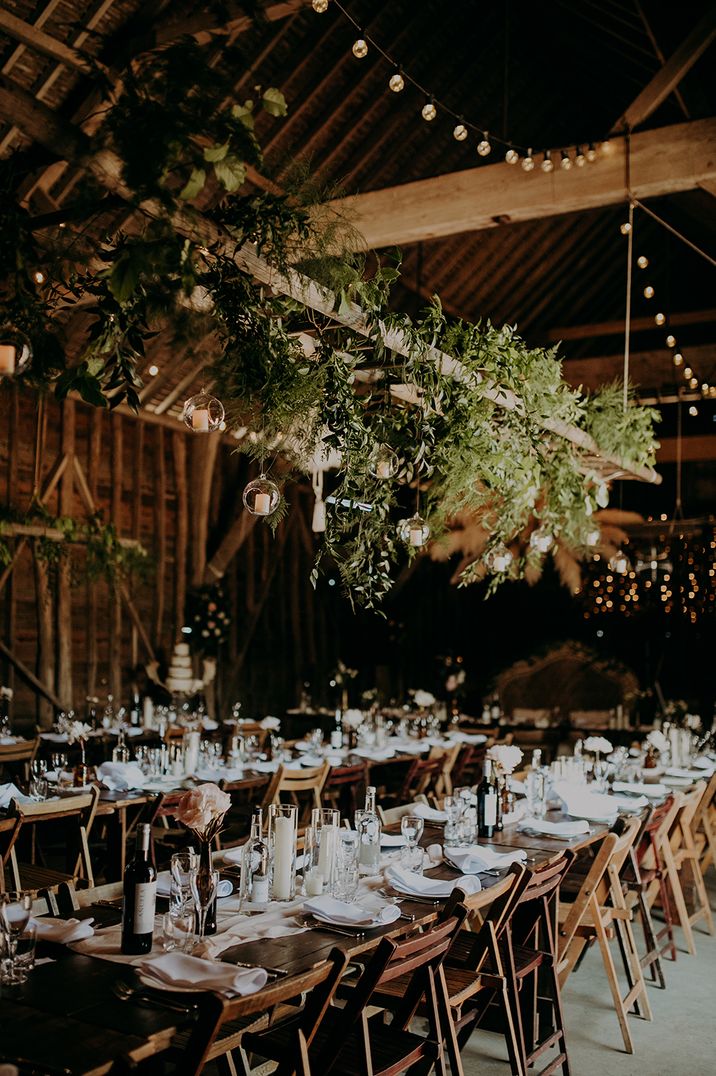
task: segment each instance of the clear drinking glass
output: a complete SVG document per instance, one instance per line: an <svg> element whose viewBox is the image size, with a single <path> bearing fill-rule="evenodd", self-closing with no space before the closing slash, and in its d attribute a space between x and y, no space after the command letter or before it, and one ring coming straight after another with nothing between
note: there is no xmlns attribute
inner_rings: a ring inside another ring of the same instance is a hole
<svg viewBox="0 0 716 1076"><path fill-rule="evenodd" d="M530 817L543 818L546 810L546 785L545 774L540 770L532 770L527 775L525 782L525 788L527 807Z"/></svg>
<svg viewBox="0 0 716 1076"><path fill-rule="evenodd" d="M68 764L68 755L64 752L55 752L50 755L51 769L55 774L55 780L58 781L61 773L67 770Z"/></svg>
<svg viewBox="0 0 716 1076"><path fill-rule="evenodd" d="M15 968L26 976L34 969L35 961L35 955L37 936L37 929L35 923L30 919L23 931L18 937L16 942L15 963Z"/></svg>
<svg viewBox="0 0 716 1076"><path fill-rule="evenodd" d="M198 937L199 942L204 938L206 921L208 911L216 895L220 877L218 871L205 872L195 868L190 873L190 887L196 910L199 924Z"/></svg>
<svg viewBox="0 0 716 1076"><path fill-rule="evenodd" d="M191 873L199 867L199 856L192 850L186 850L172 854L170 865L171 880L170 897L170 911L180 913L192 899L191 882Z"/></svg>
<svg viewBox="0 0 716 1076"><path fill-rule="evenodd" d="M413 849L418 845L424 829L424 820L419 816L412 814L408 814L401 817L401 832L407 842L408 848Z"/></svg>
<svg viewBox="0 0 716 1076"><path fill-rule="evenodd" d="M449 847L457 845L458 836L457 824L462 813L462 801L453 795L444 797L443 804L443 809L447 815L447 819L444 830L444 844Z"/></svg>
<svg viewBox="0 0 716 1076"><path fill-rule="evenodd" d="M3 954L0 972L0 982L7 984L19 984L27 980L27 968L17 967L16 960L18 940L26 929L30 918L32 903L32 897L30 893L18 891L10 891L0 895L0 930L3 936Z"/></svg>

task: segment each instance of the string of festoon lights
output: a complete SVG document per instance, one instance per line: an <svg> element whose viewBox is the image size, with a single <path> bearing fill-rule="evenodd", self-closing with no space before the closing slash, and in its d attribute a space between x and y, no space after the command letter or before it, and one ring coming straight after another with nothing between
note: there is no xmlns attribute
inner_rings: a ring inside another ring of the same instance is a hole
<svg viewBox="0 0 716 1076"><path fill-rule="evenodd" d="M657 290L651 282L651 274L649 270L653 270L652 260L646 254L640 253L635 258L635 265L639 272L637 285L643 298L650 305L654 304L657 308L653 316L655 325L666 330L664 340L665 346L672 352L672 360L676 376L683 376L687 389L700 392L703 399L716 399L716 386L700 378L679 345L676 335L669 323L669 315L661 301ZM620 225L621 234L628 237L633 225L627 220ZM689 415L695 418L698 414L698 406L693 402L689 407Z"/></svg>
<svg viewBox="0 0 716 1076"><path fill-rule="evenodd" d="M391 70L386 87L397 96L409 84L419 91L425 99L420 112L423 121L431 123L444 113L454 124L452 135L457 142L466 142L471 136L477 139L476 152L482 159L491 156L494 146L504 153L504 160L510 165L519 165L526 174L538 168L548 174L557 168L566 171L595 162L601 152L608 153L610 146L609 140L583 142L557 148L534 149L496 135L482 125L473 122L447 105L409 73L405 67L373 38L338 0L311 0L313 11L322 15L331 8L337 10L356 30L357 36L352 46L352 54L358 60L364 60L372 51L379 54Z"/></svg>

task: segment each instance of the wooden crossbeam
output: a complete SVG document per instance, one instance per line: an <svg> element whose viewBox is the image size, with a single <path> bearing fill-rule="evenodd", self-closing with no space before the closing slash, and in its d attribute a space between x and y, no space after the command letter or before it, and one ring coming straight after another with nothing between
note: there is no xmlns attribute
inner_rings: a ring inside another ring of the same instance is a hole
<svg viewBox="0 0 716 1076"><path fill-rule="evenodd" d="M681 462L700 462L716 460L716 434L703 434L683 437L681 443ZM675 463L678 457L678 447L676 438L663 438L657 453L658 464Z"/></svg>
<svg viewBox="0 0 716 1076"><path fill-rule="evenodd" d="M25 22L4 8L0 8L0 30L29 48L81 73L88 74L101 69L102 65L98 64L94 66L82 53L47 33L35 25Z"/></svg>
<svg viewBox="0 0 716 1076"><path fill-rule="evenodd" d="M292 269L282 274L257 254L254 245L246 243L239 249L229 234L191 207L176 208L171 214L172 225L178 233L195 242L232 258L238 267L278 293L288 297L365 337L372 337L377 329L355 302L339 309L334 292ZM63 122L45 106L17 87L12 92L0 81L0 114L14 110L14 118L27 134L48 148L64 156L72 155L108 190L131 200L132 194L122 180L122 161L112 150L106 149L94 153L88 139L78 130ZM559 420L543 420L545 430L568 440L590 458L589 469L603 467L608 473L619 472L622 476L658 483L661 479L651 467L626 467L622 461L602 459L592 437L578 428ZM426 345L422 353L427 361L433 362L444 375L463 380L469 377L481 384L484 397L506 410L520 410L523 404L514 393L495 384L479 374L469 373L459 361L434 347ZM412 357L413 345L402 331L388 328L381 324L377 328L387 348L406 357ZM158 199L148 199L138 206L149 218L166 220L166 208ZM714 132L716 146L716 121Z"/></svg>
<svg viewBox="0 0 716 1076"><path fill-rule="evenodd" d="M642 90L611 128L614 132L630 130L641 124L656 110L677 87L688 72L709 47L716 37L716 3L711 3L703 16L678 48Z"/></svg>
<svg viewBox="0 0 716 1076"><path fill-rule="evenodd" d="M613 321L551 328L546 335L550 342L586 339L603 336L620 335L624 334L624 320ZM675 312L669 314L669 326L704 325L716 323L716 308L696 311ZM631 332L652 331L657 328L653 317L641 317L631 319Z"/></svg>
<svg viewBox="0 0 716 1076"><path fill-rule="evenodd" d="M538 167L527 176L520 167L502 163L468 169L337 200L331 205L349 217L362 239L362 249L377 249L495 227L506 222L527 221L625 202L625 143L616 138L593 165L545 174ZM691 189L703 183L716 180L716 119L712 118L638 133L631 138L631 188L640 200Z"/></svg>
<svg viewBox="0 0 716 1076"><path fill-rule="evenodd" d="M64 709L63 703L55 693L38 679L32 671L18 658L10 647L0 640L0 651L32 688L51 702L55 709L60 710Z"/></svg>

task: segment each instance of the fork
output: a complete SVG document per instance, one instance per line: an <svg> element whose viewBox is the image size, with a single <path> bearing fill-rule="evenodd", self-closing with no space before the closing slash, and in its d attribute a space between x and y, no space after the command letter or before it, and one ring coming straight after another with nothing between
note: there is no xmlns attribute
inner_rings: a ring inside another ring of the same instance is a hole
<svg viewBox="0 0 716 1076"><path fill-rule="evenodd" d="M121 980L113 984L113 992L121 1001L129 1001L133 999L138 1002L165 1008L180 1013L188 1013L196 1008L196 1004L185 1005L163 997L156 997L152 994L139 987L134 987Z"/></svg>

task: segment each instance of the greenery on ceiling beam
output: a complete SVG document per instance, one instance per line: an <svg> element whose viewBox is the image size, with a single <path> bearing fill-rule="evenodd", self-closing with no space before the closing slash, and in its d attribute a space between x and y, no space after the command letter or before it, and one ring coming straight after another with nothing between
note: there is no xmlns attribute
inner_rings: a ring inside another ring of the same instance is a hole
<svg viewBox="0 0 716 1076"><path fill-rule="evenodd" d="M253 431L241 444L258 457L280 449L300 471L315 468L317 443L340 459L319 560L333 558L354 601L372 608L381 603L406 552L396 533L397 518L411 515L418 504L436 542L458 515L479 511L493 534L487 553L535 521L577 548L588 542L591 512L607 497L605 485L573 442L547 431L571 426L593 437L602 455L619 457L634 469L654 464L653 410L631 406L624 413L621 395L611 387L590 397L566 385L555 349L528 348L511 326L473 325L446 317L436 296L416 321L391 309L390 291L399 274L399 258L353 255L349 223L315 208L322 196L302 175L290 194L240 193L248 165L261 166L261 151L254 132L254 99L275 118L286 112L280 92L269 88L238 106L231 101L235 70L225 61L216 69L191 41L149 57L131 76L104 126L107 148L121 153L123 184L134 192L137 207L149 197L161 208L141 229L110 233L90 264L83 263L81 233L69 227L46 239L45 285L35 286L31 272L42 260L22 213L12 203L2 211L11 228L0 247L6 281L0 296L0 321L18 327L31 338L35 355L29 377L63 395L74 390L96 406L112 406L124 399L136 409L145 346L159 329L181 322L186 339L211 332L218 345L212 373L230 425ZM326 314L310 313L301 303L255 283L237 264L239 249L248 241L277 272L296 269L332 292L336 308ZM80 301L93 322L78 359L67 369L53 333L53 313ZM206 247L179 234L173 224L178 207L197 205L235 244L236 259L226 244ZM370 463L378 445L388 444L400 460L391 482L373 477ZM526 571L528 557L491 577L493 585ZM357 302L365 319L364 334L346 324ZM92 182L77 196L97 205ZM399 333L401 355L385 345Z"/></svg>

